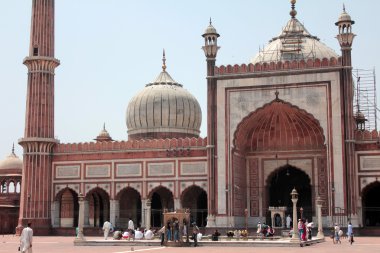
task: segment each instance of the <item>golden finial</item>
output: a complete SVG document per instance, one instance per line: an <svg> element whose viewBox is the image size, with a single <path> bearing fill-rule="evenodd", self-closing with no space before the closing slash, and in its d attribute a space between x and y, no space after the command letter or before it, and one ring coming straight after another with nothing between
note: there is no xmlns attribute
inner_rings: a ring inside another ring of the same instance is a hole
<svg viewBox="0 0 380 253"><path fill-rule="evenodd" d="M162 60L163 62L162 69L164 73L166 70L166 62L165 53L165 49L163 49L163 57Z"/></svg>
<svg viewBox="0 0 380 253"><path fill-rule="evenodd" d="M292 10L290 12L291 17L294 18L295 18L296 14L297 16L297 11L295 9L296 0L290 0Z"/></svg>
<svg viewBox="0 0 380 253"><path fill-rule="evenodd" d="M345 8L345 4L343 2L343 12L346 12Z"/></svg>
<svg viewBox="0 0 380 253"><path fill-rule="evenodd" d="M15 150L14 146L14 142L13 144L12 149L12 154L15 154L14 150Z"/></svg>
<svg viewBox="0 0 380 253"><path fill-rule="evenodd" d="M107 130L105 128L105 121L103 125L103 130Z"/></svg>
<svg viewBox="0 0 380 253"><path fill-rule="evenodd" d="M210 19L209 24L212 25L212 21L210 16Z"/></svg>

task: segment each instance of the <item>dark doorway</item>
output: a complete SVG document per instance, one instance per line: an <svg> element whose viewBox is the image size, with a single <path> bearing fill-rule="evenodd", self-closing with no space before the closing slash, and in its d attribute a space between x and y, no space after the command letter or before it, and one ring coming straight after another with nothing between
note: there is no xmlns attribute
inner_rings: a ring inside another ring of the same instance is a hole
<svg viewBox="0 0 380 253"><path fill-rule="evenodd" d="M201 188L197 186L192 186L188 188L182 193L182 207L185 208L189 208L191 213L191 222L196 222L198 226L204 227L207 223L207 193Z"/></svg>
<svg viewBox="0 0 380 253"><path fill-rule="evenodd" d="M380 193L380 182L374 182L366 187L363 191L362 199L363 213L363 220L364 226L375 226L379 227L380 225L380 197L379 199Z"/></svg>
<svg viewBox="0 0 380 253"><path fill-rule="evenodd" d="M293 205L291 199L290 194L294 187L298 191L297 213L297 217L300 218L301 217L310 221L312 220L312 194L310 180L309 176L306 173L299 169L289 165L286 165L273 172L268 178L268 192L269 206L286 206L289 214L291 214ZM300 210L301 206L303 210L301 216ZM266 221L269 222L270 218L270 213L269 215L269 220Z"/></svg>
<svg viewBox="0 0 380 253"><path fill-rule="evenodd" d="M152 227L162 227L163 225L162 214L164 209L166 209L169 211L174 211L174 201L173 194L167 189L163 187L159 187L151 196L151 221Z"/></svg>
<svg viewBox="0 0 380 253"><path fill-rule="evenodd" d="M119 200L119 209L120 207L119 219L117 225L119 227L128 227L128 223L130 217L134 223L136 227L141 227L141 212L142 214L141 205L141 198L139 192L132 188L126 188L120 193Z"/></svg>
<svg viewBox="0 0 380 253"><path fill-rule="evenodd" d="M102 189L100 188L95 188L95 189L88 193L86 198L89 202L89 220L90 226L97 227L102 227L104 222L107 220L109 221L110 215L110 203L108 194Z"/></svg>

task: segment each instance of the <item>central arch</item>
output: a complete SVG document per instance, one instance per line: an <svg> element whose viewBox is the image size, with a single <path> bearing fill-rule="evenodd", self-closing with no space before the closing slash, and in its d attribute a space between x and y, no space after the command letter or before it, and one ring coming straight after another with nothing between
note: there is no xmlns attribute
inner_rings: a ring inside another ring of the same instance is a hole
<svg viewBox="0 0 380 253"><path fill-rule="evenodd" d="M234 133L233 146L231 150L231 164L233 173L232 177L233 187L231 187L233 204L232 206L234 215L239 216L244 216L244 208L250 207L250 216L263 218L267 215L269 205L291 207L290 193L294 186L300 194L298 206L304 209L304 216L310 219L313 213L312 198L314 194L312 187L315 183L319 184L319 189L326 189L328 185L326 160L327 155L324 132L318 119L304 109L278 98L278 92L275 99L250 113L237 125ZM278 159L287 161L291 159L299 161L297 165L305 163L306 168L297 168L292 166L277 168L275 164ZM318 168L316 177L318 181L314 182L304 171L309 170L313 172L313 168ZM319 194L324 201L328 201L327 191L320 190ZM287 179L287 172L292 173L297 180ZM267 170L274 171L269 177L264 178L260 175L266 175ZM260 197L263 192L265 196ZM317 161L311 163L307 161ZM246 189L250 189L248 194ZM277 179L280 181L272 181Z"/></svg>
<svg viewBox="0 0 380 253"><path fill-rule="evenodd" d="M309 177L305 172L300 169L290 165L286 165L279 168L270 174L267 179L267 193L268 207L273 206L277 207L279 206L283 206L287 207L287 212L290 214L292 211L293 205L290 194L294 187L298 191L297 212L297 217L302 217L311 221L313 213L312 198L312 190L311 181ZM301 206L303 208L303 212L301 216L300 210ZM267 214L267 219L270 220L270 215Z"/></svg>

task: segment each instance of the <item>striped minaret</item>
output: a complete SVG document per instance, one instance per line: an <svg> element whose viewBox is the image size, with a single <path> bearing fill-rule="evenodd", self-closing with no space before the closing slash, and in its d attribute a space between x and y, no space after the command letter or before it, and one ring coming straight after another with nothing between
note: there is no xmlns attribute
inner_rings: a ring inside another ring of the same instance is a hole
<svg viewBox="0 0 380 253"><path fill-rule="evenodd" d="M338 26L339 32L337 36L341 49L342 55L341 85L342 95L342 104L343 112L342 112L344 127L344 141L343 145L344 149L344 179L346 188L345 189L345 205L348 218L350 220L352 215L358 215L358 211L356 207L356 200L358 199L358 195L355 185L356 174L355 169L355 157L354 153L355 147L355 122L353 112L353 101L354 95L352 75L352 63L351 56L352 46L355 35L352 31L352 25L355 23L346 11L343 5L343 11L335 25Z"/></svg>
<svg viewBox="0 0 380 253"><path fill-rule="evenodd" d="M21 194L18 232L30 221L35 234L48 234L51 226L50 214L51 198L51 160L52 148L59 141L54 138L54 74L55 68L59 65L59 61L54 58L54 12L55 0L33 0L32 7L31 30L29 56L25 58L23 63L27 66L28 70L27 96L24 138L20 139L19 143L23 148L24 152L23 157L22 191Z"/></svg>

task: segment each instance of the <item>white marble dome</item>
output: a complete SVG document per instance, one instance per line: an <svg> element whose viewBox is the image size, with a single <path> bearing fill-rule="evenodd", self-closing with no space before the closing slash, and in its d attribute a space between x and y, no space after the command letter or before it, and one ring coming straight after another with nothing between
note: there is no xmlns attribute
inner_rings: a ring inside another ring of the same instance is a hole
<svg viewBox="0 0 380 253"><path fill-rule="evenodd" d="M0 161L0 174L2 174L2 171L9 171L7 172L8 174L11 170L14 172L19 172L21 173L23 165L23 161L14 153L14 149L12 149L12 153L4 159L5 160Z"/></svg>
<svg viewBox="0 0 380 253"><path fill-rule="evenodd" d="M165 59L164 60L163 70L152 83L147 84L145 88L132 98L128 105L126 116L126 120L128 131L128 139L170 138L198 137L200 133L200 129L202 116L200 106L196 98L185 89L180 84L173 80L171 76L166 72Z"/></svg>
<svg viewBox="0 0 380 253"><path fill-rule="evenodd" d="M338 58L339 56L329 47L320 41L318 37L312 36L300 22L295 18L291 18L281 32L279 36L273 38L256 56L252 58L251 63L255 64L258 63L265 63L283 61L301 60L316 59L316 58L321 59L325 58L329 59L332 57Z"/></svg>

